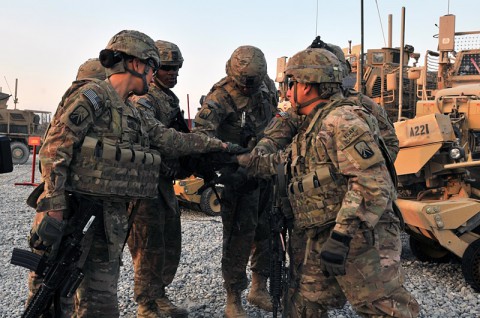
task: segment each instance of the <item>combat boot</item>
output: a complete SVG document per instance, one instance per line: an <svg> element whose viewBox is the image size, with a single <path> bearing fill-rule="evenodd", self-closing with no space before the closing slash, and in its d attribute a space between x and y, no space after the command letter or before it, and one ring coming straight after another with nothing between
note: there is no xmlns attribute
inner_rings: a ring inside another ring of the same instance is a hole
<svg viewBox="0 0 480 318"><path fill-rule="evenodd" d="M273 306L270 294L268 293L266 285L267 281L267 277L254 272L252 272L252 284L251 288L247 297L248 302L266 311L271 312L273 311Z"/></svg>
<svg viewBox="0 0 480 318"><path fill-rule="evenodd" d="M228 290L227 288L227 301L225 311L225 317L228 318L247 318L246 312L242 306L241 299L241 290Z"/></svg>
<svg viewBox="0 0 480 318"><path fill-rule="evenodd" d="M137 318L157 318L161 317L160 314L157 309L157 305L156 305L155 301L150 301L142 304L138 304L137 314Z"/></svg>
<svg viewBox="0 0 480 318"><path fill-rule="evenodd" d="M175 306L168 298L169 297L165 296L164 297L156 299L155 302L157 306L158 311L162 316L160 317L167 316L165 317L181 318L188 317L188 310L185 309L180 307Z"/></svg>

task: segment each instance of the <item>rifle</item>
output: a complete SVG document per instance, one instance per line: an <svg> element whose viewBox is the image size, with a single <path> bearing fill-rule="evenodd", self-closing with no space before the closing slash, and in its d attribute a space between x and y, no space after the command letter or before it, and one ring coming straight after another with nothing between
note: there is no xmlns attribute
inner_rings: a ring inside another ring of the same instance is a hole
<svg viewBox="0 0 480 318"><path fill-rule="evenodd" d="M63 238L59 249L59 253L55 260L49 260L48 255L41 256L30 251L14 248L12 253L11 264L21 266L35 272L38 276L43 277L43 281L40 287L33 297L22 315L22 318L36 318L49 311L53 300L55 308L59 306L55 301L61 297L71 298L80 284L84 276L82 272L83 262L79 262L85 251L82 251L82 242L86 234L89 230L96 217L92 202L90 207L85 214L80 223L82 226L75 229L73 233Z"/></svg>
<svg viewBox="0 0 480 318"><path fill-rule="evenodd" d="M272 254L271 259L270 294L272 298L273 310L273 317L276 318L279 305L283 296L284 303L282 316L285 316L286 311L287 297L289 285L289 281L293 267L291 252L289 248L289 265L287 268L286 259L286 248L287 236L290 236L293 222L293 212L286 193L286 183L283 163L277 166L277 175L273 176L273 193L272 208L269 215L270 223L270 245Z"/></svg>

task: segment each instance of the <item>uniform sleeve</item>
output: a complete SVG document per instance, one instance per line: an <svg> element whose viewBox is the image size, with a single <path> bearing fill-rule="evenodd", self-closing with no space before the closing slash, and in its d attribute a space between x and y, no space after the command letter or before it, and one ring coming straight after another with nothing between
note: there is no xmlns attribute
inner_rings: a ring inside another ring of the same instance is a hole
<svg viewBox="0 0 480 318"><path fill-rule="evenodd" d="M65 99L65 103L62 108L57 111L50 128L46 136L39 155L42 168L42 178L45 183L45 189L38 203L38 211L63 210L68 208L65 187L67 180L69 167L73 156L74 148L80 145L95 119L98 104L93 105L91 95L89 99L84 93L79 93Z"/></svg>
<svg viewBox="0 0 480 318"><path fill-rule="evenodd" d="M195 117L194 122L195 124L193 130L195 132L200 132L206 134L211 137L215 137L217 129L224 120L226 116L225 111L226 107L225 107L228 103L225 95L218 90L214 90L206 96L201 108Z"/></svg>
<svg viewBox="0 0 480 318"><path fill-rule="evenodd" d="M176 158L188 155L205 153L223 150L223 144L221 140L215 138L211 138L203 134L195 133L183 133L178 131L173 128L168 128L159 121L146 112L141 111L143 122L149 135L151 145L159 150L161 154L167 158Z"/></svg>
<svg viewBox="0 0 480 318"><path fill-rule="evenodd" d="M397 137L395 131L392 121L391 121L385 108L379 105L369 98L365 96L361 95L361 100L363 105L374 115L377 120L381 136L385 143L389 155L392 160L392 164L394 162L397 156L399 149L399 142Z"/></svg>
<svg viewBox="0 0 480 318"><path fill-rule="evenodd" d="M347 191L343 199L341 207L337 215L335 230L348 235L353 235L362 223L371 229L375 226L381 216L387 208L392 197L393 185L380 150L370 132L368 125L352 111L337 110L331 112L325 119L317 141L318 147L324 147L328 155L339 171L347 180Z"/></svg>
<svg viewBox="0 0 480 318"><path fill-rule="evenodd" d="M280 112L274 117L270 121L264 132L264 136L257 144L255 148L259 151L265 153L273 153L279 150L284 149L291 143L293 138L298 132L298 128L300 124L300 116L290 110L286 112Z"/></svg>

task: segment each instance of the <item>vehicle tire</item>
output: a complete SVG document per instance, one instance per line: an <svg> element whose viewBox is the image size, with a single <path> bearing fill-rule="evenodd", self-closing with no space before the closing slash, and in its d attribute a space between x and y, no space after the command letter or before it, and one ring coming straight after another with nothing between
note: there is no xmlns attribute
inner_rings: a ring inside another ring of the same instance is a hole
<svg viewBox="0 0 480 318"><path fill-rule="evenodd" d="M451 258L451 254L448 250L444 248L437 242L427 239L420 239L410 235L409 242L410 248L412 253L419 261L426 262L443 263L448 262Z"/></svg>
<svg viewBox="0 0 480 318"><path fill-rule="evenodd" d="M462 272L464 276L466 281L475 291L480 292L480 239L477 240L470 244L467 248L462 258Z"/></svg>
<svg viewBox="0 0 480 318"><path fill-rule="evenodd" d="M202 192L200 200L200 207L202 211L206 214L210 216L220 216L221 214L221 208L220 203L213 190L210 186ZM222 196L223 188L217 187L216 188L217 192L220 197Z"/></svg>
<svg viewBox="0 0 480 318"><path fill-rule="evenodd" d="M11 143L12 160L13 164L23 164L27 162L30 155L30 151L28 146L21 142L16 141Z"/></svg>

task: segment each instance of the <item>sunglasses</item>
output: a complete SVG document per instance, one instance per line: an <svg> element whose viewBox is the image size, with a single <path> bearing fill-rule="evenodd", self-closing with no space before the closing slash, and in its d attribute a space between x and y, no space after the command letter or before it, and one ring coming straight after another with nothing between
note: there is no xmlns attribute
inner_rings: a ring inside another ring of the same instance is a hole
<svg viewBox="0 0 480 318"><path fill-rule="evenodd" d="M298 82L294 80L295 79L289 78L287 83L288 87L288 89L292 89L294 85L294 83Z"/></svg>
<svg viewBox="0 0 480 318"><path fill-rule="evenodd" d="M179 65L161 65L159 69L163 71L167 71L165 72L172 71L178 71L180 67Z"/></svg>

